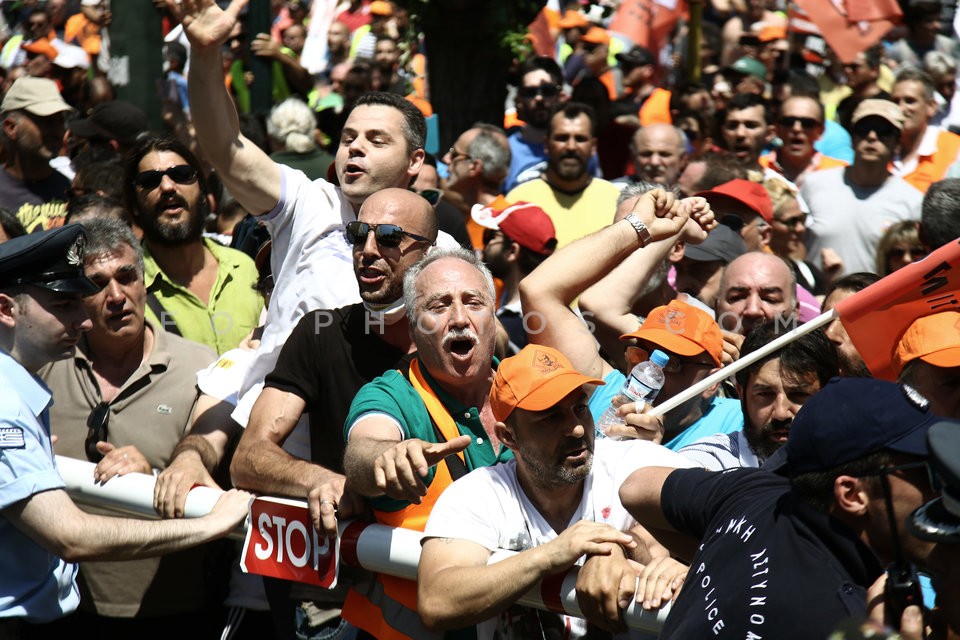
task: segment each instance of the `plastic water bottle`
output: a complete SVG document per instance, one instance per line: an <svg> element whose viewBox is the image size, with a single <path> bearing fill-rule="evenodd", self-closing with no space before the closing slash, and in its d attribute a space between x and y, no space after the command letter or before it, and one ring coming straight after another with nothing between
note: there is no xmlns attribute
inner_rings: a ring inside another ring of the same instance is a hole
<svg viewBox="0 0 960 640"><path fill-rule="evenodd" d="M603 413L596 423L596 436L600 438L606 438L606 433L610 426L625 424L623 418L617 415L617 409L622 405L627 403L638 402L652 403L658 394L664 383L664 368L669 360L669 356L661 350L655 350L651 355L649 360L637 364L630 373L618 394L613 400L610 407Z"/></svg>

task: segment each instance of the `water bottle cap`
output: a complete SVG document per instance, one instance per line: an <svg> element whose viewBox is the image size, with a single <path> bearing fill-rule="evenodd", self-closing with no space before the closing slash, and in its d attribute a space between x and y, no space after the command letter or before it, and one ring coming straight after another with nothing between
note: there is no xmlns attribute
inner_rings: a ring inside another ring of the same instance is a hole
<svg viewBox="0 0 960 640"><path fill-rule="evenodd" d="M661 350L654 350L650 357L650 360L661 368L665 367L669 360L669 356Z"/></svg>

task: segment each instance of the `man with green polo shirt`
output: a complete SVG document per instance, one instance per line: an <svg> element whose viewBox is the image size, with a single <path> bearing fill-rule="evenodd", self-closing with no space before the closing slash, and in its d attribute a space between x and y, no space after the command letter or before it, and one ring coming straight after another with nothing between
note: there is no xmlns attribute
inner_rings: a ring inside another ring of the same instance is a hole
<svg viewBox="0 0 960 640"><path fill-rule="evenodd" d="M459 249L434 251L407 272L404 279L404 302L417 354L407 372L390 371L364 386L354 399L345 424L346 448L344 462L348 488L367 497L379 523L422 531L433 503L445 487L469 470L510 459L513 455L498 440L488 399L496 364L493 358L496 329L494 287L490 273L473 252ZM343 618L376 637L433 638L416 615L416 584L412 581L381 575L368 591L351 590L343 607Z"/></svg>
<svg viewBox="0 0 960 640"><path fill-rule="evenodd" d="M221 354L237 346L258 324L263 303L262 298L253 288L258 276L254 261L240 251L224 247L202 236L209 205L206 178L197 159L184 145L172 138L149 138L136 145L127 162L124 189L131 215L144 232L145 279L148 291L147 318L170 332L209 346Z"/></svg>

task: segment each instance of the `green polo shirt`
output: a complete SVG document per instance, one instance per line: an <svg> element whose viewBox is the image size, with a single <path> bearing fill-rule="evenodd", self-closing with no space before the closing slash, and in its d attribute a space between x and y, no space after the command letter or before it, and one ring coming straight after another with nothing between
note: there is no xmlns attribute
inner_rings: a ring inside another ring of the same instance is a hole
<svg viewBox="0 0 960 640"><path fill-rule="evenodd" d="M147 307L146 318L170 331L173 323L184 338L209 346L221 354L236 347L258 324L263 304L261 295L253 289L258 277L256 267L252 259L240 251L223 246L205 237L204 244L218 262L217 279L211 292L209 304L205 304L187 288L173 281L159 268L148 247L144 245L145 280L148 291L154 294L167 315L165 324Z"/></svg>
<svg viewBox="0 0 960 640"><path fill-rule="evenodd" d="M390 370L363 386L353 400L344 427L344 436L346 441L349 428L364 413L381 413L391 416L400 423L404 439L416 438L433 443L437 442L431 419L422 399L406 377L397 370ZM469 407L462 405L445 392L429 374L424 366L420 369L430 386L454 420L461 435L470 435L473 440L464 452L467 471L481 467L490 466L513 458L513 452L501 443L499 454L495 453L492 445L480 419L478 407ZM390 512L404 508L410 503L383 496L370 499L371 505L378 510ZM428 487L434 478L434 468L430 468L424 482ZM494 359L493 367L499 363Z"/></svg>

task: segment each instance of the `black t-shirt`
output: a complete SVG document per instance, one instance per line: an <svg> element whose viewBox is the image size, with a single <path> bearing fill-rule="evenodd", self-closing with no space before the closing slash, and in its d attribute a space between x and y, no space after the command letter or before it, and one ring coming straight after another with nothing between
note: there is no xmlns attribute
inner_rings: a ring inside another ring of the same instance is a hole
<svg viewBox="0 0 960 640"><path fill-rule="evenodd" d="M24 181L14 177L0 167L0 207L13 211L29 233L53 228L61 225L65 214L66 192L70 185L70 180L55 170L48 177L34 181Z"/></svg>
<svg viewBox="0 0 960 640"><path fill-rule="evenodd" d="M343 427L352 399L362 386L392 368L403 368L404 353L383 341L374 333L376 325L368 331L367 321L368 315L360 303L334 310L316 310L305 315L294 329L282 348L275 369L265 378L265 386L296 394L305 401L310 423L312 460L326 468L342 473L343 443Z"/></svg>
<svg viewBox="0 0 960 640"><path fill-rule="evenodd" d="M742 638L776 638L780 640L827 638L845 618L866 615L866 589L883 572L878 558L845 525L797 500L785 478L764 470L742 469L719 473L695 469L672 472L665 483L660 497L665 517L677 530L702 540L682 589L664 625L659 639Z"/></svg>

